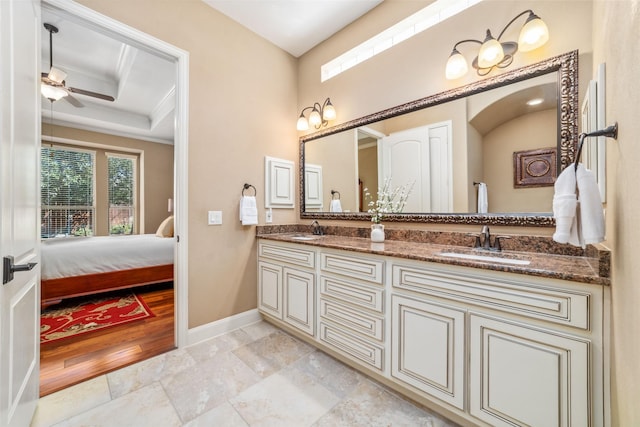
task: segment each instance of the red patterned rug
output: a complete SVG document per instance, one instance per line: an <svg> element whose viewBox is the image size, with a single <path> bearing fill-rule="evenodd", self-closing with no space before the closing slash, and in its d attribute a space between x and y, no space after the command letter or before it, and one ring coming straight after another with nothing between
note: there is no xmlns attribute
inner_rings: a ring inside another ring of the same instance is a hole
<svg viewBox="0 0 640 427"><path fill-rule="evenodd" d="M83 300L79 302L63 302L58 306L48 308L41 313L41 344L50 342L121 324L155 316L141 298L134 294L128 294L121 296L113 296Z"/></svg>

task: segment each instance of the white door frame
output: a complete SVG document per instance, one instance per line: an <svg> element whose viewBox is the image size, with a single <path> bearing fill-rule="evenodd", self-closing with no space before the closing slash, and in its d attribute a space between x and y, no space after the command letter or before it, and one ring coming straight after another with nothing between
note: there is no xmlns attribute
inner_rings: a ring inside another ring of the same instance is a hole
<svg viewBox="0 0 640 427"><path fill-rule="evenodd" d="M189 53L129 26L72 1L64 0L43 0L42 7L68 19L90 24L96 30L140 49L165 57L176 64L176 95L174 150L174 188L176 248L174 252L175 326L175 341L178 347L187 345L188 319L188 216L188 177L187 173L188 159L188 141Z"/></svg>

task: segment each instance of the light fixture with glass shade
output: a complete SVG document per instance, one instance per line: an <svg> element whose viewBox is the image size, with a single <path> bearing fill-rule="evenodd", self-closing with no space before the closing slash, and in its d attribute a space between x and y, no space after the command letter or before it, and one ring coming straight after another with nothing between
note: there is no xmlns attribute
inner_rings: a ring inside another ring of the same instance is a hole
<svg viewBox="0 0 640 427"><path fill-rule="evenodd" d="M321 127L327 126L328 122L336 118L336 112L329 98L327 98L322 105L316 102L311 106L303 108L297 122L297 130L302 131L308 130L310 125L314 126L317 130ZM305 116L305 111L309 110L311 109L308 119Z"/></svg>
<svg viewBox="0 0 640 427"><path fill-rule="evenodd" d="M474 43L480 45L478 54L471 64L479 76L485 76L495 68L507 68L513 61L513 57L518 50L525 52L532 51L545 44L549 38L549 33L546 24L531 10L526 10L517 15L506 25L497 38L492 37L491 30L487 30L484 41L472 39L461 40L455 44L446 65L445 75L447 79L456 79L465 75L468 70L467 61L457 48L463 43ZM520 32L518 42L508 41L500 41L506 30L519 18L528 13L529 15Z"/></svg>

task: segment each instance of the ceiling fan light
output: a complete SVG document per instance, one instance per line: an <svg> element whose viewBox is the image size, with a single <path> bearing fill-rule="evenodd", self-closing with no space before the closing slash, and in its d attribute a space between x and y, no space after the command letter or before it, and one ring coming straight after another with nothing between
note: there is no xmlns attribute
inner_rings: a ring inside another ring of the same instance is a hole
<svg viewBox="0 0 640 427"><path fill-rule="evenodd" d="M487 32L487 36L480 49L478 55L478 66L481 68L490 68L494 66L502 61L504 57L504 51L500 42L494 39L489 30Z"/></svg>
<svg viewBox="0 0 640 427"><path fill-rule="evenodd" d="M46 83L41 83L41 94L46 98L52 101L57 101L63 97L68 96L68 92L61 88L45 84Z"/></svg>
<svg viewBox="0 0 640 427"><path fill-rule="evenodd" d="M446 67L445 74L447 79L451 80L460 78L466 74L468 70L468 65L466 60L462 54L456 49L454 49L451 54L447 62Z"/></svg>
<svg viewBox="0 0 640 427"><path fill-rule="evenodd" d="M65 79L67 75L65 72L55 67L51 67L48 77L51 80L56 82L57 83L62 83Z"/></svg>
<svg viewBox="0 0 640 427"><path fill-rule="evenodd" d="M518 43L519 51L526 52L534 50L543 45L549 40L549 33L548 28L544 22L538 16L531 12L527 20L520 33Z"/></svg>
<svg viewBox="0 0 640 427"><path fill-rule="evenodd" d="M304 131L309 129L309 124L305 117L302 115L301 115L298 120L297 123L297 130L300 131Z"/></svg>

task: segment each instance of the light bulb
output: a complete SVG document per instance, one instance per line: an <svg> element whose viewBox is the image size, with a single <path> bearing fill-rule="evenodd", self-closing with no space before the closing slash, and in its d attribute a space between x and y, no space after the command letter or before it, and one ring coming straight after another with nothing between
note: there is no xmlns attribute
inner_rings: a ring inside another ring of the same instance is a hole
<svg viewBox="0 0 640 427"><path fill-rule="evenodd" d="M504 52L502 46L491 34L489 30L487 30L487 36L485 40L482 45L478 54L478 66L481 68L490 68L498 64L504 57Z"/></svg>
<svg viewBox="0 0 640 427"><path fill-rule="evenodd" d="M322 119L319 112L316 108L314 108L309 117L309 124L313 126L317 126L321 124L322 123Z"/></svg>
<svg viewBox="0 0 640 427"><path fill-rule="evenodd" d="M335 109L331 103L329 100L323 110L323 116L324 120L334 120L336 117L336 113Z"/></svg>
<svg viewBox="0 0 640 427"><path fill-rule="evenodd" d="M298 120L297 123L297 130L300 131L304 131L309 129L309 125L307 120L306 119L303 115L301 115Z"/></svg>
<svg viewBox="0 0 640 427"><path fill-rule="evenodd" d="M451 80L460 78L466 74L468 70L468 66L466 60L461 53L454 48L447 62L445 74L447 79Z"/></svg>
<svg viewBox="0 0 640 427"><path fill-rule="evenodd" d="M531 51L545 44L549 38L549 33L546 24L536 15L531 12L528 18L520 33L518 43L518 49L523 52Z"/></svg>

